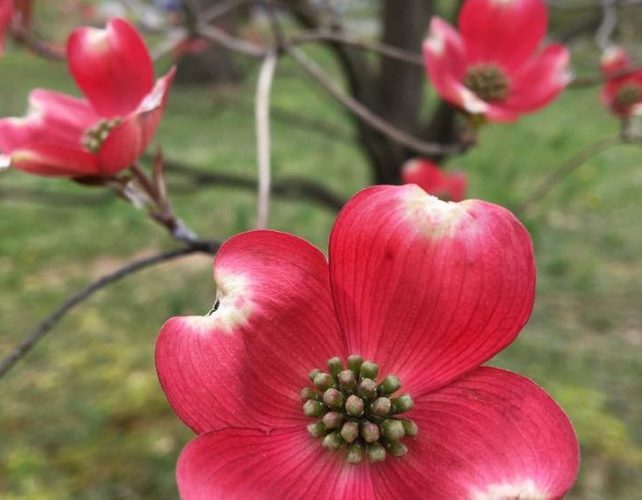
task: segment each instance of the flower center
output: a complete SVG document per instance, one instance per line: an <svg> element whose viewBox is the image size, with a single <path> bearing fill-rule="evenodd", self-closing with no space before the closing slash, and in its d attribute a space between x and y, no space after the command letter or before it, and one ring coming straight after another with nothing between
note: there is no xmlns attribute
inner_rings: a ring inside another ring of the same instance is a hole
<svg viewBox="0 0 642 500"><path fill-rule="evenodd" d="M615 96L615 103L619 106L625 108L629 107L637 103L641 100L642 96L642 87L635 83L626 84L619 88Z"/></svg>
<svg viewBox="0 0 642 500"><path fill-rule="evenodd" d="M112 130L122 123L122 119L118 118L114 118L112 119L102 120L90 128L85 130L81 140L82 144L85 148L87 150L92 153L97 153Z"/></svg>
<svg viewBox="0 0 642 500"><path fill-rule="evenodd" d="M394 375L389 375L383 378L377 383L378 365L357 355L352 355L348 357L346 369L340 357L331 358L327 363L329 371L325 372L319 369L312 370L309 375L314 387L306 386L301 391L304 415L317 420L307 426L308 431L313 437L322 439L322 446L330 451L344 450L347 462L354 464L361 462L365 454L370 462L382 462L388 454L394 457L399 457L407 454L407 447L400 441L404 436L413 437L417 434L417 425L411 420L398 417L413 407L413 401L408 394L393 396L401 387L401 381Z"/></svg>
<svg viewBox="0 0 642 500"><path fill-rule="evenodd" d="M504 71L494 64L481 64L470 68L464 78L464 85L468 88L484 101L489 102L501 101L507 97L509 88L509 81Z"/></svg>

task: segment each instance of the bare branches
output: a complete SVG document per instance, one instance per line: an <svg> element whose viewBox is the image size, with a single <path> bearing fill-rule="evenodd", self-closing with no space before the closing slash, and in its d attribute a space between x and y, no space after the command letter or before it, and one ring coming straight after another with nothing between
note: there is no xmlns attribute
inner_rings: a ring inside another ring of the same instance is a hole
<svg viewBox="0 0 642 500"><path fill-rule="evenodd" d="M67 299L55 310L38 324L0 363L0 377L6 375L12 367L34 347L69 311L89 298L96 292L115 282L144 269L198 252L215 253L219 246L218 242L200 242L203 244L190 246L163 252L134 261L100 278L74 294Z"/></svg>
<svg viewBox="0 0 642 500"><path fill-rule="evenodd" d="M586 162L591 157L608 149L624 142L623 138L619 135L614 135L590 144L570 158L560 164L555 168L551 172L533 191L515 211L519 214L525 214L532 209L535 204L542 199L558 184L561 179L574 171Z"/></svg>
<svg viewBox="0 0 642 500"><path fill-rule="evenodd" d="M364 50L374 52L385 57L398 60L406 63L423 67L424 63L422 54L407 51L390 45L372 41L365 40L355 36L342 32L323 30L317 31L310 31L297 34L290 37L290 43L293 45L300 45L309 43L324 42L332 42L355 47Z"/></svg>
<svg viewBox="0 0 642 500"><path fill-rule="evenodd" d="M286 178L272 182L272 194L286 198L301 199L315 202L334 211L341 209L345 202L343 198L322 185L313 181L297 178ZM252 178L239 176L231 174L203 171L175 162L166 162L166 165L171 172L182 176L198 187L206 185L215 185L255 190L258 182Z"/></svg>
<svg viewBox="0 0 642 500"><path fill-rule="evenodd" d="M261 66L257 85L255 114L257 146L258 186L257 221L257 228L262 229L266 228L268 223L270 194L271 173L270 162L271 158L269 114L270 106L270 94L277 61L277 53L269 53Z"/></svg>
<svg viewBox="0 0 642 500"><path fill-rule="evenodd" d="M294 47L285 47L285 52L307 73L333 97L349 111L373 128L388 137L407 147L416 153L427 155L453 154L465 150L465 145L461 144L444 145L426 142L411 136L382 119L360 103L349 96L313 61L300 50Z"/></svg>

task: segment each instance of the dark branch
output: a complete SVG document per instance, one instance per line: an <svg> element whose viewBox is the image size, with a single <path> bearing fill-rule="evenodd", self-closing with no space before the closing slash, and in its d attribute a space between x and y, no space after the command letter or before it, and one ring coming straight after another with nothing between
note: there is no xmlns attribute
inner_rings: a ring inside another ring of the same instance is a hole
<svg viewBox="0 0 642 500"><path fill-rule="evenodd" d="M179 258L193 253L202 252L214 254L220 245L215 242L199 242L198 244L168 251L134 261L111 273L105 275L71 296L54 311L36 326L0 363L0 377L4 376L23 357L72 309L83 302L96 292L103 288L128 276L149 267Z"/></svg>
<svg viewBox="0 0 642 500"><path fill-rule="evenodd" d="M274 195L297 199L314 201L333 210L340 210L346 201L342 197L334 193L327 188L315 182L296 178L289 178L272 181L272 191ZM183 176L196 186L200 187L207 184L256 190L256 179L248 177L243 177L231 174L204 171L168 160L165 163L168 173L175 175Z"/></svg>

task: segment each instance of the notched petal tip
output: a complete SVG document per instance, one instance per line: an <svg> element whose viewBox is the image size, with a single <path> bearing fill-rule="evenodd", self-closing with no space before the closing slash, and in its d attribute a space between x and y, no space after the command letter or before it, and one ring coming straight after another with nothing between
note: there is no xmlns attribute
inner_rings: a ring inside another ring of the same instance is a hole
<svg viewBox="0 0 642 500"><path fill-rule="evenodd" d="M551 496L539 488L532 479L526 479L522 481L491 484L484 490L474 490L471 494L473 500L493 500L510 499L514 498L528 500L548 500Z"/></svg>
<svg viewBox="0 0 642 500"><path fill-rule="evenodd" d="M469 216L466 210L465 202L456 203L458 202L443 201L438 198L427 193L416 184L404 186L404 190L402 197L407 218L415 224L420 231L433 238L447 236L454 233Z"/></svg>

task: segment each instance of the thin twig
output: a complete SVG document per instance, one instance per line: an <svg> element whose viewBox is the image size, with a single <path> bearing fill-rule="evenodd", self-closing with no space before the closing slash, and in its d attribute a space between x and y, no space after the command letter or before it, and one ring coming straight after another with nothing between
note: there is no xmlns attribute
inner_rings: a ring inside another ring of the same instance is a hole
<svg viewBox="0 0 642 500"><path fill-rule="evenodd" d="M261 66L257 85L255 110L256 126L258 181L257 228L262 229L267 227L269 215L271 171L270 163L271 157L269 113L270 107L270 94L277 61L277 53L268 53Z"/></svg>
<svg viewBox="0 0 642 500"><path fill-rule="evenodd" d="M602 5L601 0L588 1L579 3L577 2L565 2L558 0L547 0L548 5L554 8L562 10L583 10L589 8L601 8ZM619 8L624 7L637 6L642 5L642 0L618 0L615 6Z"/></svg>
<svg viewBox="0 0 642 500"><path fill-rule="evenodd" d="M272 193L279 196L316 202L334 211L339 210L344 205L345 201L342 197L317 182L299 178L285 178L272 182ZM252 178L223 173L204 171L172 161L165 162L168 173L187 178L194 185L200 187L207 185L216 185L255 190L258 182ZM173 186L172 189L175 193L180 191L179 186Z"/></svg>
<svg viewBox="0 0 642 500"><path fill-rule="evenodd" d="M191 254L199 252L215 253L219 245L215 242L209 242L209 249L198 246L189 246L160 253L134 261L100 278L74 294L67 299L55 310L37 325L0 363L0 377L6 375L11 368L21 359L72 309L86 300L97 291L132 274L152 266L176 259Z"/></svg>
<svg viewBox="0 0 642 500"><path fill-rule="evenodd" d="M562 178L568 175L585 163L591 157L608 149L624 142L623 138L619 135L611 136L590 144L565 161L560 164L555 168L551 172L533 191L516 210L517 213L523 215L533 208L535 204L543 199L558 183Z"/></svg>
<svg viewBox="0 0 642 500"><path fill-rule="evenodd" d="M293 45L299 45L318 42L328 42L339 43L346 45L373 52L389 58L398 60L406 63L423 67L424 63L422 54L410 52L387 44L362 39L353 35L343 32L324 30L317 31L310 31L297 34L290 36L290 43Z"/></svg>
<svg viewBox="0 0 642 500"><path fill-rule="evenodd" d="M327 91L333 97L347 109L371 127L415 152L426 155L452 154L463 151L466 145L458 144L445 145L426 142L412 136L393 126L344 92L329 76L325 71L300 50L295 47L289 46L284 49L300 67Z"/></svg>

